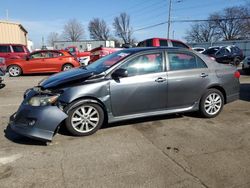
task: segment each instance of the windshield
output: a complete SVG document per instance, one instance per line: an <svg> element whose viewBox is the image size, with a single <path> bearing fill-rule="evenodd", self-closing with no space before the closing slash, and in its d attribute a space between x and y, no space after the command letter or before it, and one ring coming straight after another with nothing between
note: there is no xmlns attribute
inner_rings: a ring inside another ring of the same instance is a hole
<svg viewBox="0 0 250 188"><path fill-rule="evenodd" d="M87 69L91 69L98 73L98 74L107 70L112 66L116 64L118 62L126 57L131 54L131 51L127 50L120 50L122 51L118 51L106 56L99 59L86 67Z"/></svg>

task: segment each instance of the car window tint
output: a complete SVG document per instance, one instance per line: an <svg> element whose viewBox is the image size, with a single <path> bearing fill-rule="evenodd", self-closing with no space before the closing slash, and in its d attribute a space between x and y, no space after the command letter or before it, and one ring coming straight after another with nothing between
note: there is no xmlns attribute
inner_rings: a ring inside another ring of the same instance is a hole
<svg viewBox="0 0 250 188"><path fill-rule="evenodd" d="M11 46L4 45L2 46L0 46L0 53L7 53L11 52L10 47Z"/></svg>
<svg viewBox="0 0 250 188"><path fill-rule="evenodd" d="M162 40L161 38L160 42L160 46L168 46L168 41L166 40Z"/></svg>
<svg viewBox="0 0 250 188"><path fill-rule="evenodd" d="M163 62L162 53L153 53L151 54L147 54L139 56L136 57L122 65L121 68L123 68L127 70L128 72L128 76L132 76L139 75L147 74L161 72L163 71Z"/></svg>
<svg viewBox="0 0 250 188"><path fill-rule="evenodd" d="M211 48L206 50L205 49L204 54L212 55L216 53L219 49L220 48Z"/></svg>
<svg viewBox="0 0 250 188"><path fill-rule="evenodd" d="M140 47L146 47L146 42L144 41L140 42L139 42L137 46Z"/></svg>
<svg viewBox="0 0 250 188"><path fill-rule="evenodd" d="M188 48L186 45L180 42L174 41L172 41L173 47L187 48Z"/></svg>
<svg viewBox="0 0 250 188"><path fill-rule="evenodd" d="M173 52L169 52L168 55L169 62L169 66L170 70L184 70L188 69L205 68L206 66L206 64L199 58L194 55L186 53Z"/></svg>
<svg viewBox="0 0 250 188"><path fill-rule="evenodd" d="M30 57L32 59L41 58L45 58L46 57L46 53L44 52L36 52L38 53L31 54Z"/></svg>
<svg viewBox="0 0 250 188"><path fill-rule="evenodd" d="M150 40L146 40L146 47L150 47L153 46L153 39L148 39Z"/></svg>
<svg viewBox="0 0 250 188"><path fill-rule="evenodd" d="M25 52L22 46L17 46L13 45L12 47L14 52Z"/></svg>

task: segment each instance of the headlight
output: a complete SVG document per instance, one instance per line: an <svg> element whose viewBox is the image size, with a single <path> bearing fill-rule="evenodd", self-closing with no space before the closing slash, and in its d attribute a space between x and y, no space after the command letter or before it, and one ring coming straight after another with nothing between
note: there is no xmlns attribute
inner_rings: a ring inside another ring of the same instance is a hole
<svg viewBox="0 0 250 188"><path fill-rule="evenodd" d="M35 96L31 98L28 102L29 105L34 106L44 106L52 104L54 104L57 100L59 96L60 95L55 95L51 96Z"/></svg>

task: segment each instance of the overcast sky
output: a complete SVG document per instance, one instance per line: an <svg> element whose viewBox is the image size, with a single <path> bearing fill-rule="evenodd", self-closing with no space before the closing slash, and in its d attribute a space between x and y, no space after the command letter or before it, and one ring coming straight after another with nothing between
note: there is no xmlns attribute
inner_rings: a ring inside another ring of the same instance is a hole
<svg viewBox="0 0 250 188"><path fill-rule="evenodd" d="M8 17L10 21L20 22L28 31L28 36L34 43L37 48L40 44L41 46L42 37L46 38L50 32L55 32L62 33L63 25L70 19L75 18L83 24L85 29L85 38L89 40L88 25L89 21L93 18L103 18L111 28L114 17L119 15L121 12L125 12L130 15L131 20L131 24L134 30L167 21L168 15L168 8L169 0L108 0L104 1L98 0L93 0L89 1L79 0L66 1L60 0L1 0L0 13L0 19L5 21L8 9ZM247 0L211 0L207 1L195 0L173 0L171 20L196 19L206 19L208 15L216 11L220 11L227 7L240 5L244 5ZM134 36L137 40L141 40L152 37L167 37L167 24L156 27L135 32L134 31ZM172 23L170 38L173 38L183 40L186 32L190 25L190 23Z"/></svg>

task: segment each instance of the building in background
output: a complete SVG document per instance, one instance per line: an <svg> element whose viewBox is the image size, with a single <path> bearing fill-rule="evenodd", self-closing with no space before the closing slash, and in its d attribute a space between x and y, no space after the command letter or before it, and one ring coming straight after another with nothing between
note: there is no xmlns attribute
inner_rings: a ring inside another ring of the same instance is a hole
<svg viewBox="0 0 250 188"><path fill-rule="evenodd" d="M54 49L64 49L68 47L69 46L75 46L81 51L89 51L93 49L101 46L106 47L115 47L115 41L109 40L111 41L107 41L89 40L83 40L81 41L76 42L66 41L55 41L54 44Z"/></svg>
<svg viewBox="0 0 250 188"><path fill-rule="evenodd" d="M21 44L26 45L28 44L28 40L27 38L28 33L26 29L19 23L6 21L0 21L0 43L3 44Z"/></svg>

